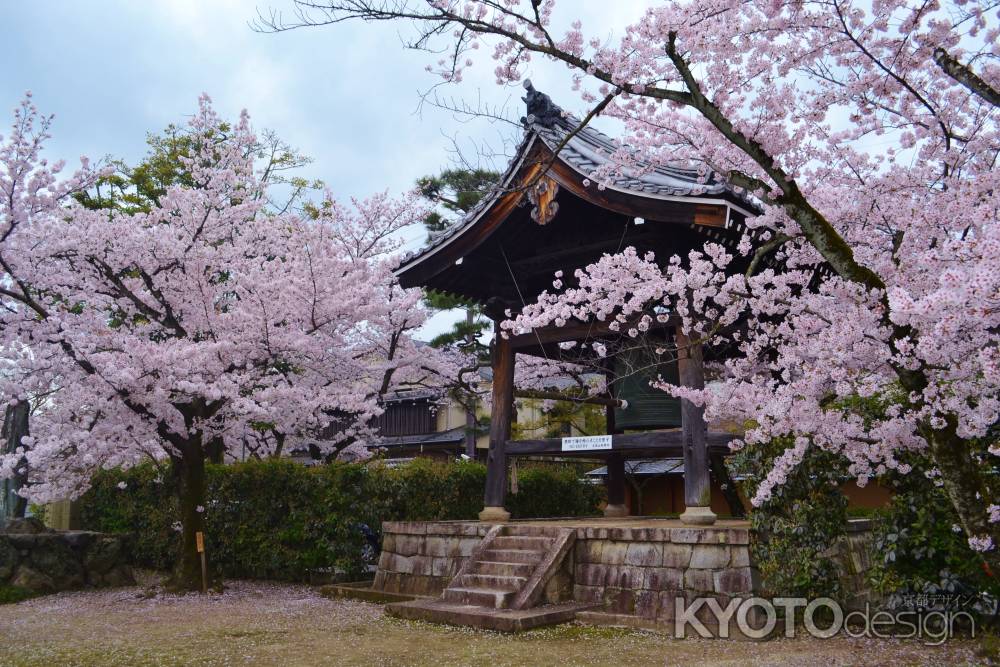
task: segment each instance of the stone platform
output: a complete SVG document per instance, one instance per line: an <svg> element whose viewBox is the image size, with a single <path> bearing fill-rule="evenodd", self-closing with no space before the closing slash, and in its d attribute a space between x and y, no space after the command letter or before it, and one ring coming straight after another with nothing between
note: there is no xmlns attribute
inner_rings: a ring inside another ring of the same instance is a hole
<svg viewBox="0 0 1000 667"><path fill-rule="evenodd" d="M565 603L518 610L498 609L452 603L436 599L387 604L386 609L389 614L398 618L417 620L502 632L520 632L544 626L557 624L575 620L579 612L589 609L592 605L573 603Z"/></svg>
<svg viewBox="0 0 1000 667"><path fill-rule="evenodd" d="M404 617L512 631L577 618L597 622L669 629L673 623L677 599L714 598L724 607L733 597L750 598L759 586L750 560L748 521L722 521L707 527L690 527L677 520L635 517L516 521L503 524L472 522L386 522L383 526L383 549L373 587L375 591L432 598L388 605L388 612Z"/></svg>

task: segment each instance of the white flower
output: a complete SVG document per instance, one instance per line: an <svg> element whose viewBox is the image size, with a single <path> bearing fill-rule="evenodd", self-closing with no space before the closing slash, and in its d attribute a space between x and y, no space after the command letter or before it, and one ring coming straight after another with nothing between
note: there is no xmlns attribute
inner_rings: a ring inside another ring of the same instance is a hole
<svg viewBox="0 0 1000 667"><path fill-rule="evenodd" d="M993 539L989 536L973 536L968 539L968 542L971 549L977 552L984 552L992 550L994 547Z"/></svg>
<svg viewBox="0 0 1000 667"><path fill-rule="evenodd" d="M117 485L117 487L121 490L125 490L128 486L126 482L124 481L120 481Z"/></svg>
<svg viewBox="0 0 1000 667"><path fill-rule="evenodd" d="M205 510L204 506L198 505L195 510L198 513L203 513Z"/></svg>

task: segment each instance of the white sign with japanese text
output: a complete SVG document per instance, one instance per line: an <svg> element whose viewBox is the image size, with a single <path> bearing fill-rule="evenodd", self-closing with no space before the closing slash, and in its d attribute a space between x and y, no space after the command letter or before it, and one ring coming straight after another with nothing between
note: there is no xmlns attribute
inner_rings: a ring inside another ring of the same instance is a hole
<svg viewBox="0 0 1000 667"><path fill-rule="evenodd" d="M561 451L567 451L607 450L612 449L612 435L601 435L598 436L563 437L561 440Z"/></svg>

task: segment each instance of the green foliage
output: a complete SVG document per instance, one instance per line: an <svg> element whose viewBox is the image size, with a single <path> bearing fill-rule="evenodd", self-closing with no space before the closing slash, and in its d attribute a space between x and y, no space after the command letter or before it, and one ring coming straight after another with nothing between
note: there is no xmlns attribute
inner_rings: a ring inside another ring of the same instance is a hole
<svg viewBox="0 0 1000 667"><path fill-rule="evenodd" d="M130 546L135 562L143 566L161 570L169 569L173 564L179 544L178 533L172 526L179 516L178 501L171 487L168 471L162 471L151 465L143 465L124 471L120 469L101 471L95 478L92 486L83 497L81 504L81 522L84 528L106 532L128 532L133 536Z"/></svg>
<svg viewBox="0 0 1000 667"><path fill-rule="evenodd" d="M431 305L430 294L441 296L440 293L432 292L424 299L433 308L441 308L462 307L466 308L467 316L465 320L455 322L451 329L434 337L430 342L431 346L439 349L454 346L475 354L480 359L488 359L488 347L479 342L480 336L491 330L493 324L482 316L480 308L474 304L463 304L460 299L445 295L445 301L457 303L457 306L440 306L441 300L437 300L439 305Z"/></svg>
<svg viewBox="0 0 1000 667"><path fill-rule="evenodd" d="M532 466L524 466L518 469L518 493L507 495L507 508L515 518L585 516L598 514L598 505L604 500L604 487L580 481L581 473L573 465L540 464Z"/></svg>
<svg viewBox="0 0 1000 667"><path fill-rule="evenodd" d="M448 310L458 308L464 308L475 307L474 303L457 295L451 294L430 289L425 291L424 298L424 303L430 308L436 310Z"/></svg>
<svg viewBox="0 0 1000 667"><path fill-rule="evenodd" d="M234 465L207 465L206 546L214 566L226 577L307 580L311 570L334 568L356 577L363 571L365 546L361 524L379 533L382 520L474 520L482 507L486 466L473 462L444 463L419 458L406 466L391 469L376 462L369 465L339 463L310 467L285 460L251 461ZM158 569L170 569L179 551L179 534L173 527L177 517L177 499L169 492L168 472L149 465L127 470L102 471L82 499L82 522L88 530L132 533L135 564ZM540 466L524 469L520 476L520 493L509 496L511 513L518 518L596 514L603 490L581 482L572 467Z"/></svg>
<svg viewBox="0 0 1000 667"><path fill-rule="evenodd" d="M582 435L594 435L606 433L607 423L606 410L603 406L573 401L552 401L551 406L542 412L538 419L525 419L523 412L519 412L519 421L512 425L513 431L512 439L525 439L559 437L569 434L574 427ZM586 392L569 389L561 392L569 396L578 395L583 396ZM543 399L528 399L540 403Z"/></svg>
<svg viewBox="0 0 1000 667"><path fill-rule="evenodd" d="M826 553L845 532L847 523L847 499L838 488L845 469L843 460L833 454L811 447L799 465L790 473L786 482L774 490L770 499L751 513L753 540L751 548L767 593L771 595L814 597L826 596L836 598L840 590L839 577L833 561ZM760 483L772 468L774 460L792 443L778 440L763 447L747 448L733 458L734 472L746 476L743 489L747 497L753 497Z"/></svg>
<svg viewBox="0 0 1000 667"><path fill-rule="evenodd" d="M500 175L496 172L480 169L446 169L436 176L426 176L418 179L417 185L422 197L453 214L464 214L473 208L498 180ZM439 311L462 308L466 310L467 319L455 323L451 329L435 337L430 343L435 348L459 347L483 361L488 355L488 348L479 341L480 336L490 330L492 323L484 317L480 306L456 295L427 290L424 296L424 303L428 308ZM432 210L423 221L426 227L431 234L442 232L452 224L454 219Z"/></svg>
<svg viewBox="0 0 1000 667"><path fill-rule="evenodd" d="M380 486L375 495L383 504L384 520L455 520L476 518L481 509L486 476L484 464L469 461L448 463L418 458L406 465L394 468L384 467L377 463L370 467Z"/></svg>
<svg viewBox="0 0 1000 667"><path fill-rule="evenodd" d="M472 209L497 181L500 175L496 172L482 169L446 169L436 176L426 176L418 179L417 186L422 196L430 201L440 205L450 212L463 214ZM432 212L425 220L425 226L432 232L439 232L447 228L452 223L449 219L437 212Z"/></svg>
<svg viewBox="0 0 1000 667"><path fill-rule="evenodd" d="M887 481L897 493L888 507L875 514L874 553L878 555L869 574L869 578L875 590L887 597L890 605L903 601L904 597L918 594L976 596L984 594L1000 599L1000 584L995 576L990 576L981 556L969 548L966 534L958 528L959 521L953 506L943 489L919 472L895 476ZM929 461L914 461L914 471L930 469Z"/></svg>
<svg viewBox="0 0 1000 667"><path fill-rule="evenodd" d="M89 209L115 209L129 214L148 212L158 206L168 187L178 185L192 188L197 185L185 163L198 149L199 143L210 142L217 146L229 140L230 127L222 123L218 135L206 136L193 134L188 128L170 124L159 134L147 134L147 155L137 166L131 167L121 160L111 160L112 172L100 178L92 189L76 195L76 200ZM264 130L251 151L266 182L285 186L289 194L287 202L282 205L274 204L276 208L286 208L298 201L306 191L322 188L322 182L286 175L312 162L279 138L271 131Z"/></svg>
<svg viewBox="0 0 1000 667"><path fill-rule="evenodd" d="M35 597L39 594L27 589L19 587L0 584L0 605L11 604L15 604L28 599Z"/></svg>

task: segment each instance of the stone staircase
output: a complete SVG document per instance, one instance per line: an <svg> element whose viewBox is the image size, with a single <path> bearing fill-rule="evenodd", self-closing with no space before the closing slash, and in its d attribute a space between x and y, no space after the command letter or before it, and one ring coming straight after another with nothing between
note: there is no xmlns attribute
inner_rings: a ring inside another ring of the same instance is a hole
<svg viewBox="0 0 1000 667"><path fill-rule="evenodd" d="M505 524L492 527L437 600L421 600L390 605L386 608L394 615L407 618L511 631L571 620L580 609L587 606L572 602L572 555L576 534L575 529L543 526Z"/></svg>
<svg viewBox="0 0 1000 667"><path fill-rule="evenodd" d="M539 600L545 586L570 549L575 538L575 531L569 529L523 526L497 526L484 537L483 541L443 593L442 600L452 603L498 609L522 609Z"/></svg>

